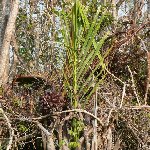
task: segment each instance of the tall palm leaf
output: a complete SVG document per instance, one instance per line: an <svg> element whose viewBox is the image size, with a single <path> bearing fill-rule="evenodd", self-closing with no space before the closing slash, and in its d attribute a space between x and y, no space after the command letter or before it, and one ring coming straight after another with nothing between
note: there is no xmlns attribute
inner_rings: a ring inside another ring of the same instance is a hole
<svg viewBox="0 0 150 150"><path fill-rule="evenodd" d="M66 61L64 67L64 86L66 90L66 91L73 103L72 102L74 108L78 107L78 102L82 102L80 101L85 99L84 95L89 91L90 87L94 85L94 86L86 98L86 100L89 100L91 96L95 91L97 86L104 80L105 74L104 72L106 65L104 62L104 56L102 56L101 51L102 48L109 34L109 32L104 32L104 36L100 38L100 41L96 40L96 37L98 37L98 31L100 31L102 26L106 20L109 20L109 18L106 11L101 12L101 5L98 9L92 21L89 21L87 13L87 8L84 6L82 4L79 0L75 0L74 4L70 13L63 11L60 14L63 27L62 33L64 41L64 47L66 51ZM101 71L96 75L94 79L93 80L93 76L98 68L101 68ZM93 68L90 67L96 58L98 63ZM101 75L102 77L98 81L97 77ZM87 72L90 72L87 78L86 76ZM90 69L91 68L91 71L89 71Z"/></svg>

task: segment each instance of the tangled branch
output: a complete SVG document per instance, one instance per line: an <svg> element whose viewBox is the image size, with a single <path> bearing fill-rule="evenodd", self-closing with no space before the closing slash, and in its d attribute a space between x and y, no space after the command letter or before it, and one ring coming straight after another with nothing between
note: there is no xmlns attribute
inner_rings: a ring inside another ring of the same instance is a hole
<svg viewBox="0 0 150 150"><path fill-rule="evenodd" d="M11 126L10 120L9 119L2 108L0 108L0 111L4 117L7 123L9 130L10 135L9 142L7 146L6 150L10 150L12 146L13 142L14 132L13 128Z"/></svg>

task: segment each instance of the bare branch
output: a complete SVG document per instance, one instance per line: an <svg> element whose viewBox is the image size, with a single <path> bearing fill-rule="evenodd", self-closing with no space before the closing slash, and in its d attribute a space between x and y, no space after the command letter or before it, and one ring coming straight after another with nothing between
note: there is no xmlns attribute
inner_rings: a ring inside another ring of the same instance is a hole
<svg viewBox="0 0 150 150"><path fill-rule="evenodd" d="M145 101L145 106L147 103L147 99L148 93L150 86L150 52L147 52L147 78L146 89L144 101Z"/></svg>
<svg viewBox="0 0 150 150"><path fill-rule="evenodd" d="M126 84L124 84L122 93L122 97L120 107L121 108L123 104L123 102L125 95L126 88Z"/></svg>
<svg viewBox="0 0 150 150"><path fill-rule="evenodd" d="M113 74L109 71L110 70L105 69L107 72L108 73L114 78L124 85L123 87L122 96L120 107L121 108L123 104L123 102L125 95L126 87L126 83L124 82Z"/></svg>
<svg viewBox="0 0 150 150"><path fill-rule="evenodd" d="M14 131L12 127L11 128L11 124L10 121L5 113L1 107L0 110L0 111L3 115L7 123L9 129L10 139L9 137L9 142L7 146L6 150L10 150L12 146L13 139L14 135Z"/></svg>
<svg viewBox="0 0 150 150"><path fill-rule="evenodd" d="M132 72L129 66L127 66L128 68L129 73L130 72L131 79L133 91L136 97L137 101L140 107L140 105L141 105L139 100L138 95L136 91L136 88L133 76Z"/></svg>
<svg viewBox="0 0 150 150"><path fill-rule="evenodd" d="M108 127L109 123L109 122L113 109L110 109L107 120L106 124Z"/></svg>
<svg viewBox="0 0 150 150"><path fill-rule="evenodd" d="M113 46L111 49L114 49L122 47L121 46L129 41L134 37L136 36L134 35L136 35L144 28L148 25L149 25L149 24L148 20L147 22L143 24L139 27L135 28L137 29L133 29L133 27L132 27L126 31L126 34L129 35L124 38L117 41L116 40L116 44L115 42Z"/></svg>
<svg viewBox="0 0 150 150"><path fill-rule="evenodd" d="M118 150L122 147L120 146L121 140L118 138L114 146L113 150Z"/></svg>
<svg viewBox="0 0 150 150"><path fill-rule="evenodd" d="M40 129L41 129L42 133L46 135L46 141L45 141L47 145L45 146L47 146L47 150L55 150L55 147L52 133L51 133L46 129L42 126L42 124L37 121L35 121L35 122Z"/></svg>
<svg viewBox="0 0 150 150"><path fill-rule="evenodd" d="M109 74L117 80L124 85L125 83L120 79L113 74L106 68L105 69L107 72Z"/></svg>
<svg viewBox="0 0 150 150"><path fill-rule="evenodd" d="M87 114L91 116L95 119L97 119L98 122L103 126L104 125L101 120L91 113L85 110L81 109L71 109L73 110L68 110L60 112L56 112L53 114L60 114L70 112L79 112Z"/></svg>
<svg viewBox="0 0 150 150"><path fill-rule="evenodd" d="M107 150L112 150L112 129L110 125L107 131Z"/></svg>

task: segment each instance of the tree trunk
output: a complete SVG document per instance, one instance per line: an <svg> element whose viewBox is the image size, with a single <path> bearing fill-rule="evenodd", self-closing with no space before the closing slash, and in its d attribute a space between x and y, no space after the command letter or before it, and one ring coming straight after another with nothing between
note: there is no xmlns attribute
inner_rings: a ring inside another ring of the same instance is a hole
<svg viewBox="0 0 150 150"><path fill-rule="evenodd" d="M112 10L112 14L115 20L117 20L117 14L116 5L116 1L114 0L112 0L112 8L113 6Z"/></svg>
<svg viewBox="0 0 150 150"><path fill-rule="evenodd" d="M11 41L12 39L12 43L11 46L12 46L13 60L12 59L9 71L9 80L12 80L14 77L16 73L16 71L18 60L16 53L18 52L18 45L16 39L15 34L14 32L14 36L13 34Z"/></svg>
<svg viewBox="0 0 150 150"><path fill-rule="evenodd" d="M5 85L7 83L9 70L9 53L10 43L13 32L15 28L15 23L18 11L19 1L17 0L13 0L15 1L11 2L11 8L9 16L9 18L6 24L4 24L4 21L6 21L5 19L3 22L3 19L7 16L5 15L6 9L6 4L7 4L5 0L3 2L3 11L2 16L1 20L2 18L2 23L3 25L1 31L3 30L4 32L4 34L0 33L1 35L1 44L2 42L0 49L0 86L3 85ZM6 28L4 31L3 29L6 27ZM8 9L7 11L9 11Z"/></svg>

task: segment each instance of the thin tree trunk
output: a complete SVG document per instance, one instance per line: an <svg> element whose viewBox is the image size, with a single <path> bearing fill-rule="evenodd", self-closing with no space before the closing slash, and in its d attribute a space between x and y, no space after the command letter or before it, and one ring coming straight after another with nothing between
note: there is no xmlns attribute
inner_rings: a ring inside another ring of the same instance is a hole
<svg viewBox="0 0 150 150"><path fill-rule="evenodd" d="M112 10L112 14L115 20L117 20L117 15L116 4L116 0L112 0L112 4L113 6Z"/></svg>
<svg viewBox="0 0 150 150"><path fill-rule="evenodd" d="M51 21L52 24L51 29L52 27L51 36L52 42L50 56L51 54L50 59L51 57L50 62L51 60L50 64L50 68L49 68L51 72L53 64L55 60L54 58L55 56L54 46L55 34L55 16L56 15L52 14L52 20L51 18L52 23ZM55 0L51 1L51 8L54 9L55 4Z"/></svg>
<svg viewBox="0 0 150 150"><path fill-rule="evenodd" d="M35 49L36 47L35 52L35 71L38 71L39 67L39 59L40 45L40 37L39 32L40 34L40 29L38 26L35 32L36 37L35 42Z"/></svg>
<svg viewBox="0 0 150 150"><path fill-rule="evenodd" d="M19 0L15 0L12 2L12 6L9 17L5 31L4 37L2 45L0 52L1 52L0 55L0 85L3 85L7 83L8 77L9 57L8 59L9 55L9 50L11 38L15 27L15 22L17 17L19 4Z"/></svg>
<svg viewBox="0 0 150 150"><path fill-rule="evenodd" d="M11 63L11 66L9 72L9 80L13 79L14 75L15 77L16 70L18 59L16 53L17 51L18 53L18 45L16 39L15 34L13 35L11 41L12 39L12 45L13 59Z"/></svg>
<svg viewBox="0 0 150 150"><path fill-rule="evenodd" d="M8 18L8 13L9 15L8 9L5 8L7 7L11 7L7 4L10 3L8 0L2 0L2 2L0 4L0 48L1 50L4 35L4 33L6 26Z"/></svg>
<svg viewBox="0 0 150 150"><path fill-rule="evenodd" d="M94 150L97 150L98 146L97 143L97 119L95 119L94 122L94 138L93 136L94 140ZM97 103L97 89L96 91L94 101L94 116L97 117L97 112L98 108Z"/></svg>

